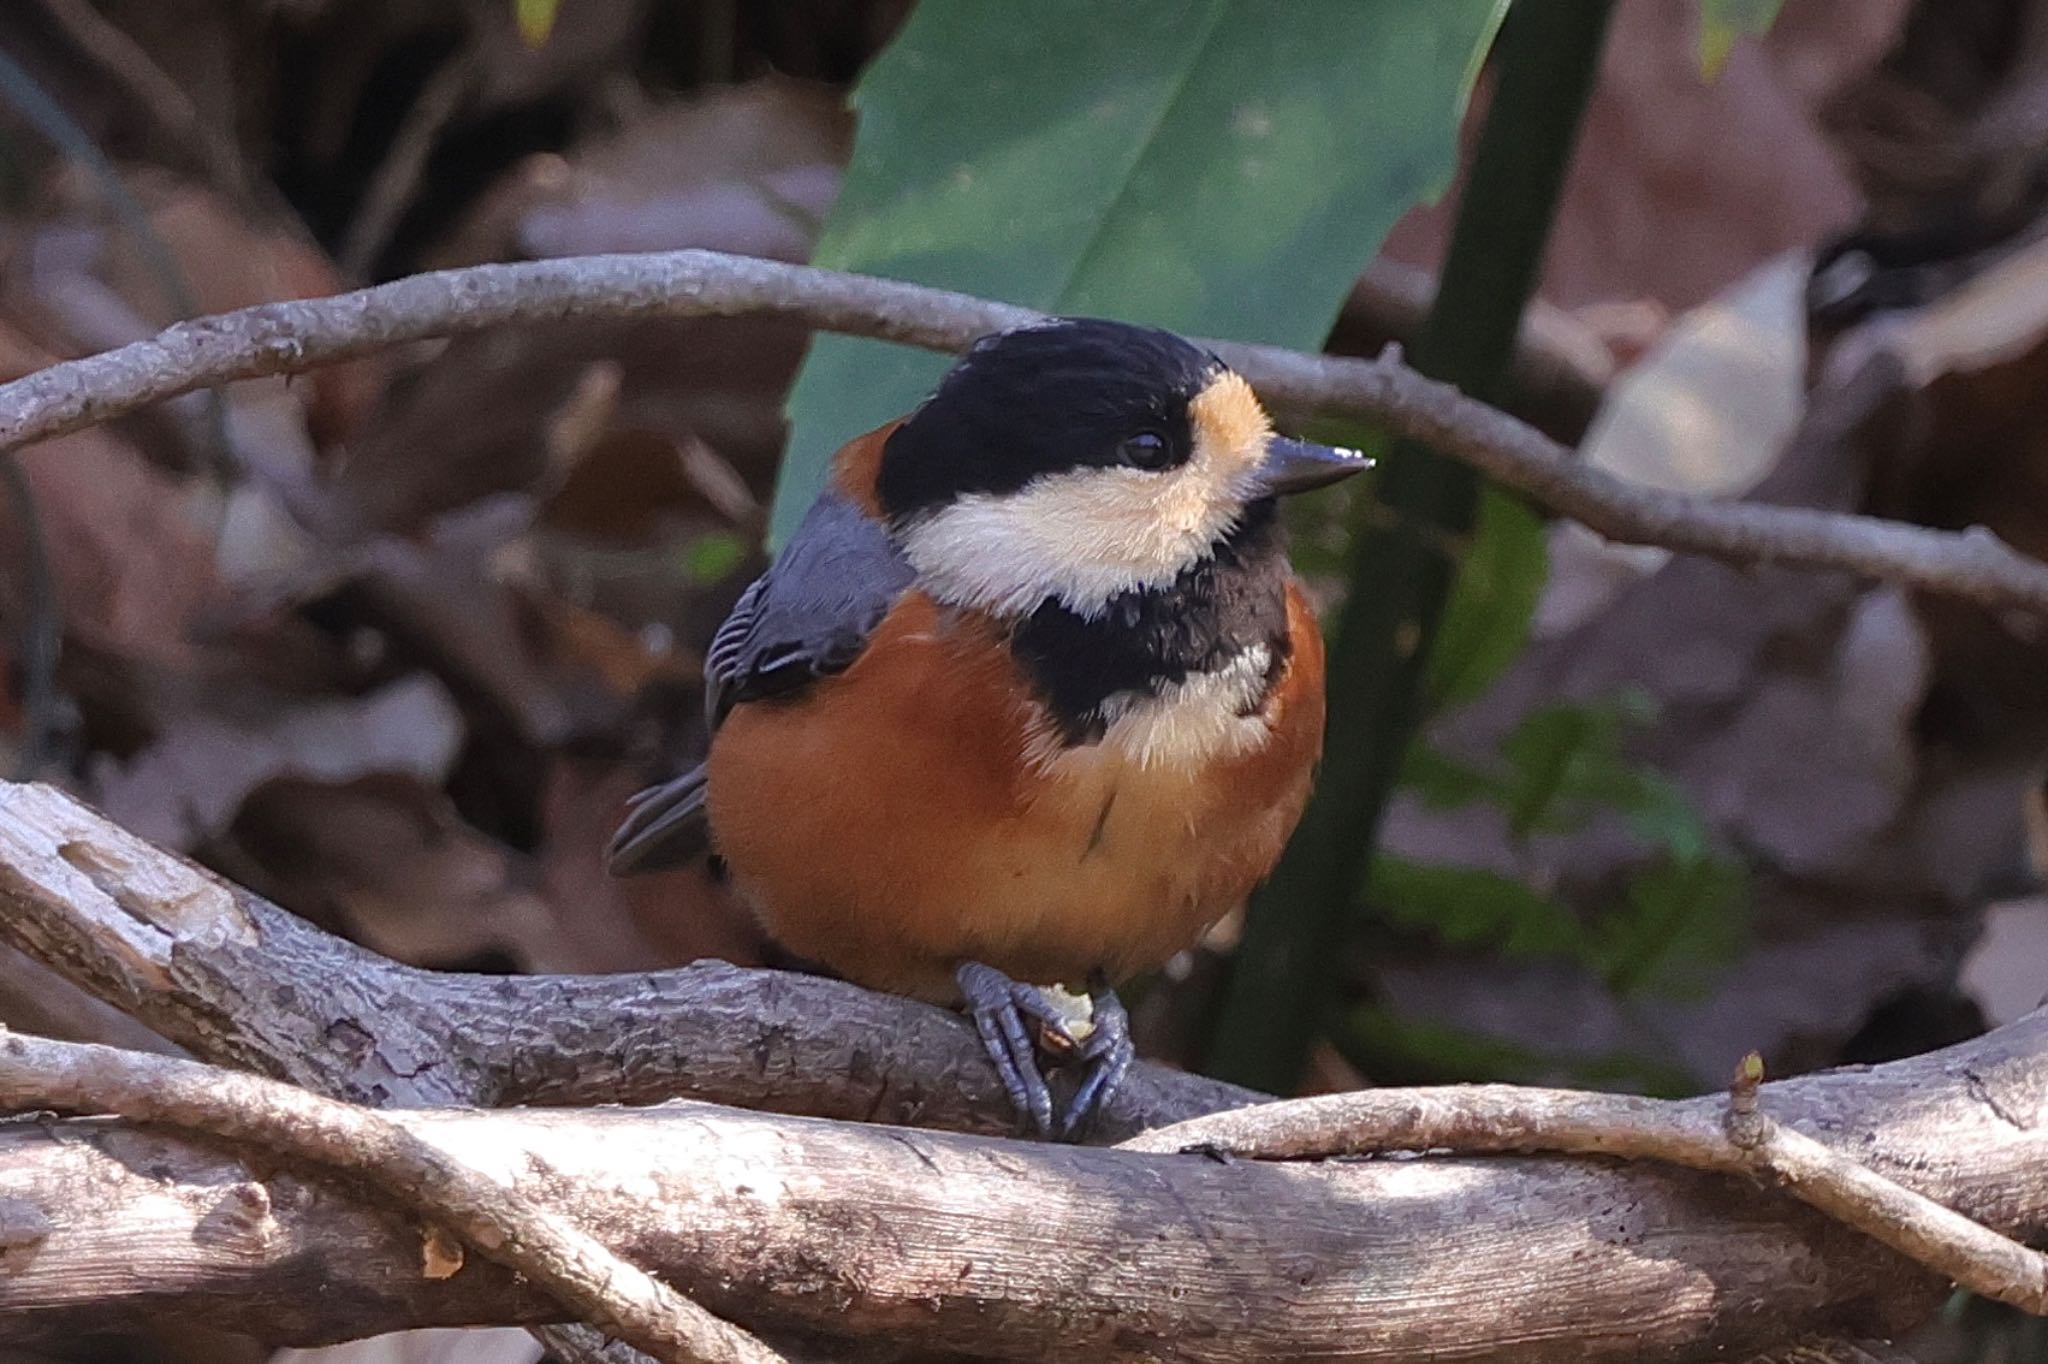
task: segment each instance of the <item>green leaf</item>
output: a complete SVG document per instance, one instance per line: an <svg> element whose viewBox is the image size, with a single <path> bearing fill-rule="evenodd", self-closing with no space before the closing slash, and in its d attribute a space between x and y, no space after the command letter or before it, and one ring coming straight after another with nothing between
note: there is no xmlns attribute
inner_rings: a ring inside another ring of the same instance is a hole
<svg viewBox="0 0 2048 1364"><path fill-rule="evenodd" d="M1338 484L1320 496L1286 498L1279 505L1287 533L1289 556L1298 574L1312 583L1341 582L1347 572L1353 539L1383 513L1376 498L1377 473L1369 472ZM1376 462L1385 458L1392 443L1383 430L1354 421L1309 417L1291 425L1290 434L1308 440L1357 449Z"/></svg>
<svg viewBox="0 0 2048 1364"><path fill-rule="evenodd" d="M1596 915L1583 920L1569 907L1508 878L1464 868L1414 865L1381 852L1366 893L1379 920L1402 927L1428 929L1455 946L1489 946L1508 955L1542 953L1567 955L1594 970L1616 993L1681 993L1701 988L1739 949L1747 932L1748 881L1742 865L1716 852L1709 828L1681 786L1628 756L1624 746L1630 732L1655 721L1655 704L1639 692L1626 692L1598 704L1561 703L1531 711L1501 743L1504 774L1465 766L1418 742L1409 754L1402 780L1433 808L1453 808L1483 799L1500 804L1516 837L1573 831L1598 812L1617 813L1653 856Z"/></svg>
<svg viewBox="0 0 2048 1364"><path fill-rule="evenodd" d="M1330 1038L1346 1058L1366 1073L1374 1084L1395 1085L1458 1082L1523 1081L1544 1077L1546 1061L1536 1049L1466 1029L1405 1018L1381 1005L1364 1005L1344 1012L1334 1022Z"/></svg>
<svg viewBox="0 0 2048 1364"><path fill-rule="evenodd" d="M521 39L530 48L539 48L547 42L556 19L561 0L513 0L516 23Z"/></svg>
<svg viewBox="0 0 2048 1364"><path fill-rule="evenodd" d="M1709 857L1709 838L1706 826L1684 791L1671 781L1655 773L1638 769L1626 789L1618 793L1613 802L1626 813L1631 827L1641 839L1666 850L1672 857L1685 861L1696 861Z"/></svg>
<svg viewBox="0 0 2048 1364"><path fill-rule="evenodd" d="M1552 1047L1537 1048L1465 1028L1406 1018L1381 1005L1364 1005L1342 1012L1334 1021L1331 1038L1343 1056L1379 1085L1436 1084L1458 1082L1558 1083L1561 1079L1589 1087L1624 1090L1673 1097L1696 1093L1700 1078L1651 1056L1622 1051L1561 1059Z"/></svg>
<svg viewBox="0 0 2048 1364"><path fill-rule="evenodd" d="M1517 839L1541 832L1564 833L1580 827L1590 815L1603 809L1621 814L1639 839L1679 860L1696 861L1710 856L1710 833L1685 791L1670 779L1627 756L1623 743L1630 732L1655 722L1655 705L1640 692L1625 692L1598 704L1560 703L1531 710L1499 744L1507 770L1465 764L1418 738L1405 755L1400 780L1429 810L1450 810L1488 799L1500 804Z"/></svg>
<svg viewBox="0 0 2048 1364"><path fill-rule="evenodd" d="M1426 809L1441 811L1462 808L1482 799L1501 799L1503 784L1489 773L1452 758L1430 744L1425 737L1417 737L1405 753L1398 784L1414 793Z"/></svg>
<svg viewBox="0 0 2048 1364"><path fill-rule="evenodd" d="M1617 743L1612 716L1595 707L1564 704L1533 710L1503 742L1502 751L1512 771L1505 801L1511 831L1519 838L1535 832L1567 832L1581 824L1584 817L1574 797L1616 762Z"/></svg>
<svg viewBox="0 0 2048 1364"><path fill-rule="evenodd" d="M1547 541L1543 519L1521 498L1489 484L1482 493L1470 546L1453 584L1429 663L1425 694L1431 710L1475 700L1502 674L1522 650L1548 573Z"/></svg>
<svg viewBox="0 0 2048 1364"><path fill-rule="evenodd" d="M738 568L748 554L748 544L739 536L727 531L711 531L696 538L685 548L682 566L684 575L696 584L712 584L722 580Z"/></svg>
<svg viewBox="0 0 2048 1364"><path fill-rule="evenodd" d="M1315 349L1322 341L1350 285L1401 212L1444 188L1454 164L1455 137L1476 54L1492 34L1506 0L1161 0L947 0L919 5L854 94L861 121L854 156L814 262L982 294L1053 311L1115 316L1195 333ZM822 485L831 453L844 441L912 408L946 368L946 359L852 338L819 337L790 398L791 433L770 534L779 543Z"/></svg>
<svg viewBox="0 0 2048 1364"><path fill-rule="evenodd" d="M1429 931L1447 945L1458 947L1490 947L1508 957L1577 956L1582 937L1579 920L1568 907L1513 878L1477 868L1419 863L1383 852L1374 860L1368 894L1380 920L1395 926Z"/></svg>
<svg viewBox="0 0 2048 1364"><path fill-rule="evenodd" d="M1560 703L1532 710L1502 742L1501 751L1510 768L1501 793L1513 833L1520 838L1536 832L1568 832L1581 826L1595 809L1615 809L1629 815L1645 838L1660 842L1659 830L1671 831L1691 815L1683 793L1626 756L1623 743L1629 732L1655 722L1655 703L1639 692L1627 692L1596 704Z"/></svg>
<svg viewBox="0 0 2048 1364"><path fill-rule="evenodd" d="M1616 994L1652 992L1665 995L1692 993L1708 985L1715 970L1735 958L1745 938L1748 924L1747 878L1739 865L1723 859L1670 857L1630 878L1622 906L1595 924L1590 961Z"/></svg>
<svg viewBox="0 0 2048 1364"><path fill-rule="evenodd" d="M1760 34L1768 31L1781 6L1782 0L1701 0L1701 25L1698 59L1702 74L1710 81L1718 76L1738 36L1744 33Z"/></svg>

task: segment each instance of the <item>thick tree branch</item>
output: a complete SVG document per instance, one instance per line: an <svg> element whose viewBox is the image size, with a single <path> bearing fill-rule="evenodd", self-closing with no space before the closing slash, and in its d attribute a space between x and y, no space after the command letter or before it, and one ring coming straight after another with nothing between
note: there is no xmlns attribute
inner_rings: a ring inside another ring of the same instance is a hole
<svg viewBox="0 0 2048 1364"><path fill-rule="evenodd" d="M828 329L944 350L959 350L974 338L1036 317L1029 309L902 283L699 250L483 266L426 274L327 299L281 302L177 324L145 342L54 366L0 387L0 452L112 418L168 397L234 380L297 373L408 341L470 333L510 324L601 316L779 314ZM1573 460L1566 449L1513 417L1424 378L1391 358L1367 361L1218 342L1215 348L1280 408L1364 417L1461 460L1611 539L1700 553L1739 563L1770 563L1847 570L1996 605L2048 613L2048 566L2018 553L1981 528L1955 533L1808 509L1699 499L1639 486Z"/></svg>
<svg viewBox="0 0 2048 1364"><path fill-rule="evenodd" d="M1015 1358L1146 1351L1213 1360L1305 1355L1394 1360L1436 1351L1476 1358L1620 1360L1768 1346L1809 1331L1889 1336L1931 1310L1945 1287L1896 1254L1780 1194L1716 1176L1598 1158L1446 1158L1283 1165L1070 1148L741 1113L690 1103L652 1112L414 1113L399 1121L577 1223L717 1312L752 1327ZM98 992L131 1005L184 1046L378 1104L463 1102L498 1094L585 1100L691 1093L851 1118L874 1113L989 1130L1007 1113L968 1029L942 1012L821 981L717 967L607 980L477 979L410 971L357 951L123 832L48 787L0 787L0 934ZM64 1330L172 1314L310 1340L406 1325L547 1319L549 1302L478 1259L445 1281L422 1278L417 1224L369 1211L313 1182L243 1166L214 1149L114 1126L0 1128L0 1262L27 1256L27 1273L0 1276L0 1331ZM2048 1230L2048 1010L1959 1048L1891 1066L1779 1082L1762 1091L1775 1118L1903 1186L2011 1236ZM1164 1122L1252 1096L1155 1069L1134 1112ZM275 1229L251 1231L228 1190L262 1181Z"/></svg>
<svg viewBox="0 0 2048 1364"><path fill-rule="evenodd" d="M888 1339L899 1346L1007 1358L1154 1356L1216 1361L1309 1357L1393 1361L1426 1357L1634 1360L1766 1344L1817 1327L1891 1335L1934 1306L1942 1291L1898 1257L1777 1194L1716 1177L1615 1162L1492 1158L1281 1165L1052 1146L758 1115L685 1102L650 1111L394 1111L395 1122L570 1220L603 1230L613 1246L722 1314L767 1331ZM0 1282L0 1339L175 1316L304 1342L402 1326L548 1320L551 1304L478 1256L445 1280L423 1274L420 1226L315 1179L253 1166L221 1148L104 1124L42 1122L0 1130L0 1198L34 1240ZM2006 1042L2043 1043L2048 1018L1983 1048L1807 1086L1785 1097L1840 1149L1875 1152L1900 1179L1977 1213L2040 1217L2048 1128L2019 1129L1972 1105L1949 1068L1976 1064L2007 1080L1997 1054ZM1910 1119L1866 1126L1840 1104L1917 1105Z"/></svg>
<svg viewBox="0 0 2048 1364"><path fill-rule="evenodd" d="M1014 1130L1014 1113L971 1026L949 1011L874 994L841 982L709 963L658 973L596 977L494 977L415 970L355 947L182 859L142 841L54 787L0 783L0 938L204 1058L288 1079L322 1093L374 1105L647 1103L680 1096L795 1113L996 1133ZM1252 1092L1155 1066L1136 1066L1100 1127L1103 1140L1258 1099Z"/></svg>
<svg viewBox="0 0 2048 1364"><path fill-rule="evenodd" d="M1298 1159L1442 1149L1463 1154L1505 1153L1591 1155L1653 1161L1706 1172L1772 1178L1798 1198L1980 1295L2048 1316L2048 1258L1933 1201L1769 1117L1757 1103L1760 1062L1754 1075L1740 1072L1731 1099L1667 1100L1499 1085L1352 1092L1264 1104L1196 1119L1131 1138L1120 1149L1147 1152L1194 1152L1253 1159Z"/></svg>
<svg viewBox="0 0 2048 1364"><path fill-rule="evenodd" d="M303 1089L198 1063L113 1048L0 1034L0 1108L113 1115L141 1123L167 1126L280 1155L303 1167L353 1176L454 1234L490 1259L521 1274L565 1308L669 1364L778 1364L783 1357L629 1263L573 1223L382 1114L315 1095ZM462 1256L441 1251L448 1270L452 1274Z"/></svg>

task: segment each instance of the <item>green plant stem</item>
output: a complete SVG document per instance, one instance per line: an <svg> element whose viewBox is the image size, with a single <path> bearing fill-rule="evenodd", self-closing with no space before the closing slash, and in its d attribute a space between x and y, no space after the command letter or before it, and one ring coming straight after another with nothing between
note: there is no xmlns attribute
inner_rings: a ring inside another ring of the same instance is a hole
<svg viewBox="0 0 2048 1364"><path fill-rule="evenodd" d="M1244 938L1233 965L1207 1058L1211 1074L1284 1094L1297 1085L1318 1027L1349 917L1402 759L1416 728L1429 649L1476 513L1480 482L1474 471L1410 443L1397 443L1383 465L1373 524L1359 535L1351 555L1348 596L1332 636L1327 680L1331 702L1324 763L1315 796L1279 868L1253 900ZM1524 308L1533 291L1583 110L1592 88L1613 0L1527 0L1511 10L1496 47L1498 79L1463 191L1437 297L1412 359L1417 368L1483 399L1496 395L1502 382Z"/></svg>

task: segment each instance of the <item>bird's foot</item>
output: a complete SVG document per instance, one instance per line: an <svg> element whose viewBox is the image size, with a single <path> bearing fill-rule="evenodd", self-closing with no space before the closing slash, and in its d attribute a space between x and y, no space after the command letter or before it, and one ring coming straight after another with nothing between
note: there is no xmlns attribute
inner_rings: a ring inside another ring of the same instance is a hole
<svg viewBox="0 0 2048 1364"><path fill-rule="evenodd" d="M1041 1136L1073 1140L1112 1094L1134 1057L1127 1012L1105 980L1092 981L1090 1029L1077 1041L1074 1014L1039 987L1017 982L993 968L969 961L956 970L956 981L976 1028L1014 1106ZM1043 1047L1080 1062L1082 1079L1072 1100L1058 1113L1038 1060Z"/></svg>
<svg viewBox="0 0 2048 1364"><path fill-rule="evenodd" d="M1041 1137L1055 1134L1053 1100L1038 1063L1038 1042L1023 1020L1030 1018L1037 1026L1073 1044L1061 1011L1038 987L1014 981L994 968L970 961L958 966L954 977L969 1014L1016 1110L1028 1119Z"/></svg>
<svg viewBox="0 0 2048 1364"><path fill-rule="evenodd" d="M1079 1047L1077 1057L1082 1067L1082 1079L1063 1117L1060 1135L1067 1140L1075 1140L1110 1098L1120 1084L1135 1057L1128 1012L1106 979L1099 976L1090 982L1093 1005L1093 1028Z"/></svg>

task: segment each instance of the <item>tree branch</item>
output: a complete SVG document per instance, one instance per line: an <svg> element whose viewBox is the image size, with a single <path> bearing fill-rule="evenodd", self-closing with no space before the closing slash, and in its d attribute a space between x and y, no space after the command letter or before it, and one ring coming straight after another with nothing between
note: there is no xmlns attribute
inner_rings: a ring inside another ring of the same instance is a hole
<svg viewBox="0 0 2048 1364"><path fill-rule="evenodd" d="M1891 1336L1937 1304L1944 1290L1907 1262L1780 1195L1709 1176L1626 1163L1496 1158L1282 1165L1044 1145L762 1115L684 1102L653 1110L394 1110L392 1121L564 1218L603 1230L612 1246L728 1318L813 1339L885 1338L900 1347L1003 1358L1160 1357L1220 1361L1309 1357L1635 1360L1766 1345L1820 1327ZM420 1224L317 1179L256 1165L224 1148L103 1122L48 1122L0 1127L0 1197L32 1240L0 1279L0 1340L175 1318L305 1343L404 1327L550 1320L560 1308L479 1256L441 1280L423 1274ZM1953 1091L1923 1112L1928 1128L1846 1122L1828 1135L1844 1149L1880 1149L1901 1178L1974 1210L2041 1219L2048 1133L1977 1120ZM1894 1097L1929 1071L1881 1078ZM1870 1099L1851 1085L1832 1099Z"/></svg>
<svg viewBox="0 0 2048 1364"><path fill-rule="evenodd" d="M1132 1138L1119 1149L1144 1152L1194 1152L1253 1159L1298 1159L1442 1149L1462 1154L1511 1153L1589 1155L1655 1161L1704 1172L1773 1178L1799 1199L1978 1294L2048 1316L2048 1258L1939 1204L1773 1120L1757 1104L1762 1062L1747 1058L1726 1103L1707 1098L1679 1101L1500 1085L1480 1085L1343 1093L1270 1103L1199 1118Z"/></svg>
<svg viewBox="0 0 2048 1364"><path fill-rule="evenodd" d="M783 1364L783 1357L619 1257L579 1227L382 1114L320 1097L300 1088L180 1059L9 1034L0 1037L0 1108L113 1114L140 1123L164 1125L261 1149L312 1168L361 1178L404 1207L451 1231L488 1258L524 1276L564 1307L667 1364ZM440 1250L446 1265L426 1272L429 1279L455 1273L463 1257ZM270 1200L243 1195L240 1201L252 1212Z"/></svg>
<svg viewBox="0 0 2048 1364"><path fill-rule="evenodd" d="M701 250L481 266L419 275L333 298L280 302L174 325L150 340L56 365L0 387L0 451L74 430L195 389L235 380L296 373L410 341L477 332L509 324L592 317L778 314L828 329L943 350L959 350L977 336L1036 318L1031 310L919 286ZM1422 377L1391 358L1368 361L1217 342L1214 348L1278 407L1366 418L1464 462L1616 541L1657 545L1745 564L1768 563L1850 571L1996 605L2048 614L2048 566L2018 553L1981 527L1957 533L1810 509L1699 499L1637 485L1574 461L1566 449L1515 418Z"/></svg>
<svg viewBox="0 0 2048 1364"><path fill-rule="evenodd" d="M0 783L0 938L201 1057L293 1081L317 1092L369 1104L536 1104L651 1103L681 1095L784 1112L1002 1134L1015 1130L1015 1114L972 1027L954 1013L815 977L706 963L664 972L596 977L493 977L412 969L328 935L213 873L145 843L55 787ZM1141 1063L1115 1097L1098 1131L1103 1141L1261 1098L1253 1092Z"/></svg>
<svg viewBox="0 0 2048 1364"><path fill-rule="evenodd" d="M1617 1360L1773 1346L1808 1331L1888 1337L1932 1310L1946 1289L1902 1257L1795 1201L1718 1176L1598 1158L1439 1158L1289 1166L1037 1145L679 1104L656 1111L396 1113L407 1128L582 1226L716 1312L754 1328L1014 1358L1145 1352L1214 1361L1301 1355ZM1009 1111L969 1029L942 1011L824 981L718 967L605 979L439 977L374 958L127 834L48 787L0 787L0 934L194 1050L381 1105L543 1098L633 1099L685 1092L808 1112L1001 1128ZM366 1209L320 1184L239 1163L219 1149L102 1123L0 1126L0 1268L0 1335L179 1316L306 1341L411 1325L543 1321L560 1310L480 1257L444 1281L422 1278L418 1224ZM1907 1188L2008 1235L2039 1234L2048 1216L2048 1010L1956 1049L1889 1066L1782 1081L1762 1090L1776 1119ZM1152 1068L1119 1122L1171 1120L1254 1096ZM275 1227L250 1229L234 1189L259 1181Z"/></svg>

